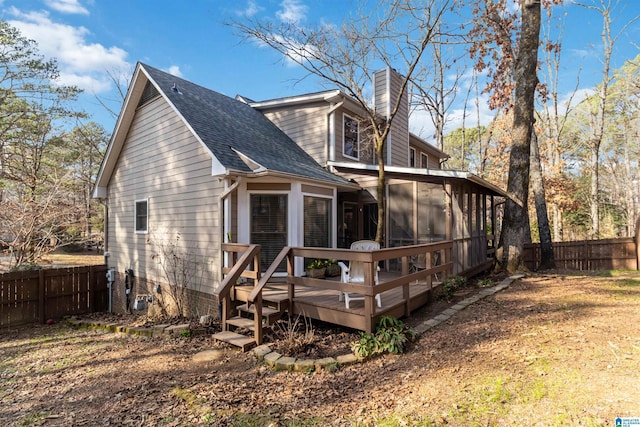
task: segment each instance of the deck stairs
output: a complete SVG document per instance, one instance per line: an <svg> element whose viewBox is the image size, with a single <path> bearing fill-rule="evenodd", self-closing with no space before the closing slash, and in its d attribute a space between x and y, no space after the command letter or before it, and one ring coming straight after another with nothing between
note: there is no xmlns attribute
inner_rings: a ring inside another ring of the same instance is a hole
<svg viewBox="0 0 640 427"><path fill-rule="evenodd" d="M247 299L254 287L250 285L234 286L231 302L233 306L232 311L236 315L226 320L224 330L211 336L216 340L221 341L240 348L245 352L256 345L255 332L255 305L248 306ZM272 326L283 314L287 310L289 305L286 293L280 292L275 288L266 287L263 293L262 322L262 329L267 328Z"/></svg>

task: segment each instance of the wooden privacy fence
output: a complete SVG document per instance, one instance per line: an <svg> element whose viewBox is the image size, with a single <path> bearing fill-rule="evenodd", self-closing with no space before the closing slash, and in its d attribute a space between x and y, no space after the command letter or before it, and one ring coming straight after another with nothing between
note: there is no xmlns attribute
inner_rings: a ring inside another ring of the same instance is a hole
<svg viewBox="0 0 640 427"><path fill-rule="evenodd" d="M610 270L614 269L627 270L638 270L638 258L636 244L633 238L624 238L597 240L590 240L570 242L554 242L553 247L556 267L562 269L585 270ZM540 243L525 245L524 260L529 269L536 270L540 264Z"/></svg>
<svg viewBox="0 0 640 427"><path fill-rule="evenodd" d="M106 278L107 265L55 269L44 269L0 274L0 327L14 326L36 322L44 323L48 319L59 319L66 315L81 314L108 310L108 290Z"/></svg>

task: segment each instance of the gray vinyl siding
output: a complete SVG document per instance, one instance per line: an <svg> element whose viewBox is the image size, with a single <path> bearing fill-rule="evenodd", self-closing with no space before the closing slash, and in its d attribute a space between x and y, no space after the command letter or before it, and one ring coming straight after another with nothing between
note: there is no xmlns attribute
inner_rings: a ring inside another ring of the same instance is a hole
<svg viewBox="0 0 640 427"><path fill-rule="evenodd" d="M397 166L405 167L409 166L409 138L408 121L409 113L408 98L405 90L399 108L392 122L392 127L387 142L388 146L385 155L391 155L387 160L386 164ZM376 111L385 117L390 114L395 105L398 95L400 92L403 77L389 68L387 68L374 73L374 82L375 94L374 99Z"/></svg>
<svg viewBox="0 0 640 427"><path fill-rule="evenodd" d="M391 148L391 158L389 163L394 166L408 167L408 155L409 147L408 100L406 90L401 99L401 103L398 111L393 119L390 136ZM391 72L391 103L394 104L401 89L402 78L398 73Z"/></svg>
<svg viewBox="0 0 640 427"><path fill-rule="evenodd" d="M198 262L206 268L202 277L196 280L194 289L211 294L219 278L220 254L218 249L220 242L220 228L218 208L218 196L222 189L222 183L211 175L212 162L209 154L165 101L160 97L137 110L118 161L108 186L109 224L109 264L121 272L131 267L137 276L152 282L162 283L166 282L157 259L152 257L159 251L152 243L164 238L175 244L176 233L180 233L181 252L190 254L185 256ZM134 230L134 200L148 199L149 218L149 234L136 234Z"/></svg>
<svg viewBox="0 0 640 427"><path fill-rule="evenodd" d="M328 139L327 130L327 112L329 107L326 102L311 104L313 105L296 106L263 111L263 114L310 155L315 161L322 165L326 164L327 158L327 143Z"/></svg>

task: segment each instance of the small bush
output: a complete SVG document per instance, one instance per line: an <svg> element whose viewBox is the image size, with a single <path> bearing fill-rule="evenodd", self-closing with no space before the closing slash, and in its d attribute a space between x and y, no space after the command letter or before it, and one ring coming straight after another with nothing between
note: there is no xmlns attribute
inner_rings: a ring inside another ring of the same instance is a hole
<svg viewBox="0 0 640 427"><path fill-rule="evenodd" d="M375 333L362 333L360 340L353 345L354 354L360 358L365 359L378 354L382 354L386 352L394 354L399 354L405 351L407 343L411 341L415 336L415 332L401 321L389 316L383 316L377 325Z"/></svg>
<svg viewBox="0 0 640 427"><path fill-rule="evenodd" d="M467 279L463 276L452 275L446 278L442 286L443 292L442 297L447 300L451 300L455 292L462 287L467 286Z"/></svg>
<svg viewBox="0 0 640 427"><path fill-rule="evenodd" d="M476 286L481 288L493 286L493 280L489 278L482 278L484 279L479 279L476 284Z"/></svg>

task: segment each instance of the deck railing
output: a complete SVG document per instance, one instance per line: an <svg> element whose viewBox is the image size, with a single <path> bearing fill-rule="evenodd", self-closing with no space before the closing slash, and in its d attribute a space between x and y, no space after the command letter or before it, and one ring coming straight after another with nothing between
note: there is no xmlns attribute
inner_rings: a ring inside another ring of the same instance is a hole
<svg viewBox="0 0 640 427"><path fill-rule="evenodd" d="M402 288L405 316L410 314L410 298L409 287L411 283L420 280L432 285L435 275L442 274L442 280L452 273L451 251L453 246L453 241L444 241L435 243L381 249L372 251L326 248L284 247L248 297L249 303L256 303L256 309L261 305L263 289L276 271L278 265L287 259L287 271L286 282L288 286L288 296L290 301L294 300L296 286L306 286L343 292L357 293L364 296L364 300L366 331L371 332L374 326L372 322L374 312L375 296L391 289ZM359 261L365 265L364 283L347 283L339 281L318 279L304 276L295 276L296 258L335 259L346 262ZM397 259L401 266L401 275L391 280L375 283L374 276L379 263ZM426 262L425 268L421 270L411 269L412 261L420 255L424 255ZM440 263L432 266L433 255L440 252Z"/></svg>

